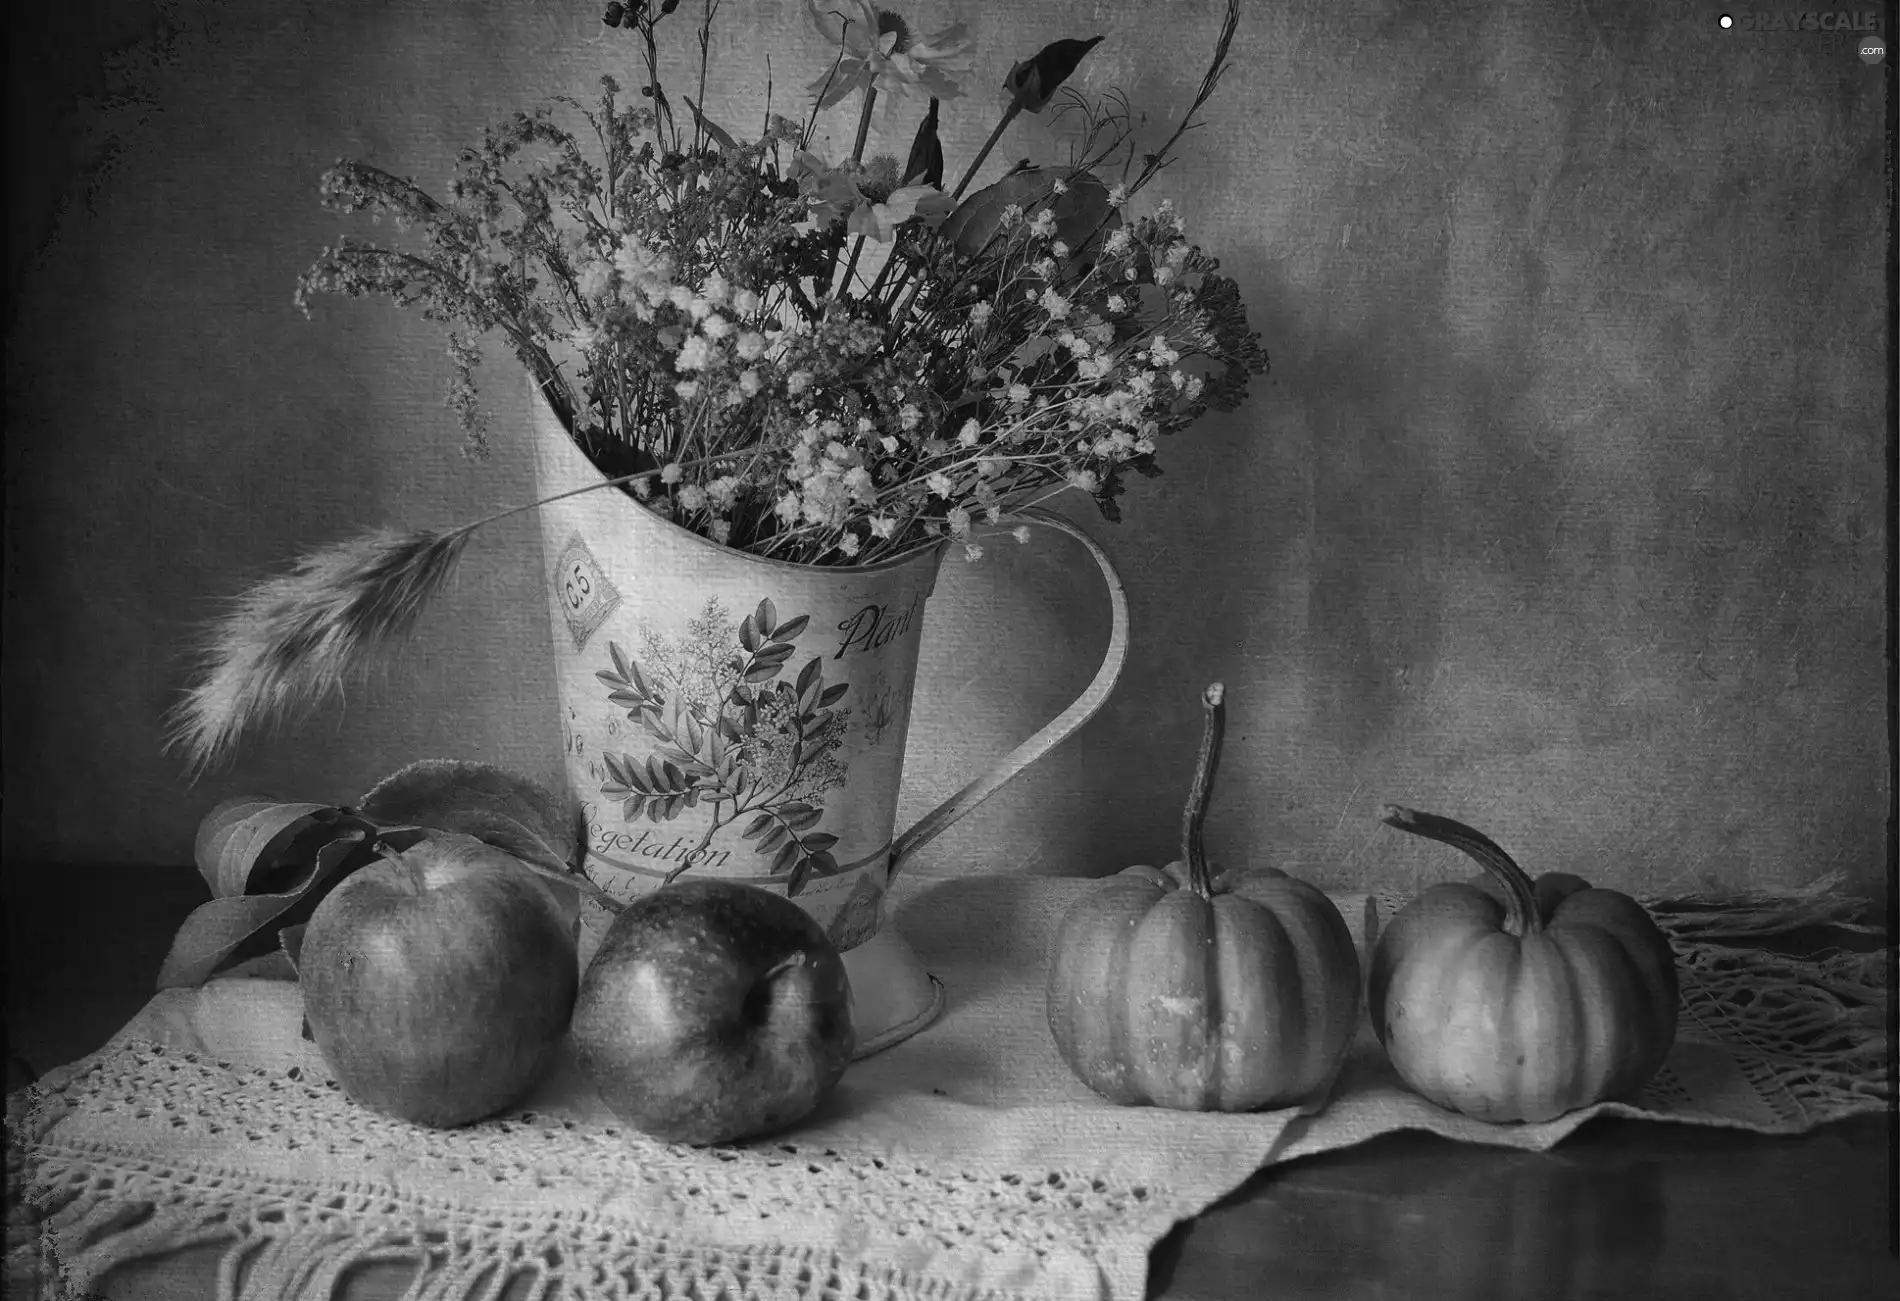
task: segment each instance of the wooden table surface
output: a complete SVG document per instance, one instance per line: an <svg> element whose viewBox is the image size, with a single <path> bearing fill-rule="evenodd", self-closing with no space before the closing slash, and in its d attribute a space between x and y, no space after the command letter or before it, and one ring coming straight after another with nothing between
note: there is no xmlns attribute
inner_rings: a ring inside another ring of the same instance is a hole
<svg viewBox="0 0 1900 1301"><path fill-rule="evenodd" d="M1268 1168L1220 1204L1170 1234L1153 1252L1150 1296L1171 1301L1305 1301L1322 1298L1639 1298L1851 1301L1900 1297L1900 1261L1893 1244L1896 1197L1892 1118L1878 1115L1843 1121L1791 1139L1631 1121L1594 1120L1546 1154L1462 1145L1424 1134L1392 1134L1353 1148ZM6 1008L10 1069L45 1068L93 1050L143 1005L176 925L208 896L191 869L85 868L31 873L9 863L6 875ZM196 1253L113 1275L104 1292L115 1301L203 1298L212 1254ZM363 1277L350 1296L397 1297L406 1281L392 1271Z"/></svg>

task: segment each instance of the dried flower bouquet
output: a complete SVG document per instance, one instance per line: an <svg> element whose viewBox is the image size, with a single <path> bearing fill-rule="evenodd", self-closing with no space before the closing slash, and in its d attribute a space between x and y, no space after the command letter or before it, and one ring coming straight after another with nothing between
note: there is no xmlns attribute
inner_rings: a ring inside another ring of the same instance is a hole
<svg viewBox="0 0 1900 1301"><path fill-rule="evenodd" d="M659 34L679 2L615 2L603 18L631 36L646 69L637 101L606 77L596 106L556 99L588 128L578 137L548 107L516 114L463 154L449 202L363 162L341 161L322 180L328 206L390 218L408 246L344 240L322 254L297 287L300 307L316 292L387 295L449 325L450 395L476 457L487 450L474 380L483 336L500 333L606 482L677 525L751 554L815 565L864 565L955 541L975 560L979 526L1009 526L1012 511L1076 489L1116 521L1124 472L1155 475L1158 439L1239 402L1267 361L1233 282L1194 244L1169 202L1135 217L1129 203L1162 169L1225 73L1239 8L1230 1L1197 97L1161 148L1138 152L1125 98L1092 99L1063 84L1101 38L1057 41L1012 67L1003 82L1001 118L954 188L946 190L939 125L970 63L962 25L921 37L903 16L861 0L805 0L811 22L834 51L801 122L767 110L759 137L745 142L704 112L709 49L720 2L703 0L696 94L669 95L659 79ZM226 752L250 725L316 704L382 643L404 632L447 579L471 531L540 502L442 532L379 532L319 551L243 595L206 637L203 670L172 717L172 737L199 769ZM1051 109L1079 117L1066 162L1018 166L965 199L965 192L1014 118ZM863 155L878 105L922 114L907 159ZM860 112L853 151L831 162L813 148L819 111L854 99Z"/></svg>

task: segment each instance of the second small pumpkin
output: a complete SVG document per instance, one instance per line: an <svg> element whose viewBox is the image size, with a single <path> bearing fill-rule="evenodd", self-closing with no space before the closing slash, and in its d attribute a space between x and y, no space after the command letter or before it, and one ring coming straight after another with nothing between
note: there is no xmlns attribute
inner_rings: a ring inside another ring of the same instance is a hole
<svg viewBox="0 0 1900 1301"><path fill-rule="evenodd" d="M1394 827L1457 847L1487 869L1481 882L1435 884L1404 908L1380 935L1371 958L1367 998L1373 1027L1400 1076L1421 1095L1443 1106L1489 1122L1542 1121L1601 1100L1628 1096L1660 1069L1674 1042L1679 987L1670 943L1643 907L1624 893L1594 887L1570 873L1548 873L1532 881L1499 845L1468 826L1440 816L1387 805L1381 819Z"/></svg>

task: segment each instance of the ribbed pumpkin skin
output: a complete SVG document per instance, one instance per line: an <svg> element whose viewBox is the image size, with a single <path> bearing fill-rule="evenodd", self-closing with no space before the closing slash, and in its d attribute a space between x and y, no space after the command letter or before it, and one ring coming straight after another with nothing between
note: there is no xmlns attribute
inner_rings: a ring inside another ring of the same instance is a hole
<svg viewBox="0 0 1900 1301"><path fill-rule="evenodd" d="M1359 1007L1361 970L1349 928L1325 894L1274 869L1214 878L1211 899L1190 890L1188 867L1177 861L1163 870L1141 865L1124 870L1072 906L1059 927L1047 990L1049 1027L1063 1060L1096 1092L1119 1104L1236 1112L1302 1102L1330 1083L1353 1038Z"/></svg>
<svg viewBox="0 0 1900 1301"><path fill-rule="evenodd" d="M1535 893L1542 926L1521 936L1509 933L1502 893L1487 885L1444 884L1431 887L1398 914L1379 938L1370 962L1368 1005L1374 1029L1399 1074L1417 1092L1440 1105L1486 1121L1542 1121L1599 1101L1629 1094L1658 1070L1674 1042L1678 989L1673 953L1666 938L1639 903L1618 892L1589 888L1577 878L1554 873L1537 879Z"/></svg>

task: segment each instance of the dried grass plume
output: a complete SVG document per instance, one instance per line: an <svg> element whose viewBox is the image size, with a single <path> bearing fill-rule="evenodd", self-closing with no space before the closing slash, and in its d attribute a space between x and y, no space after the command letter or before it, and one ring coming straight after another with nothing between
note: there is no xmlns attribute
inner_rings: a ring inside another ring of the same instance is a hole
<svg viewBox="0 0 1900 1301"><path fill-rule="evenodd" d="M307 716L389 643L408 634L426 605L447 585L472 529L467 526L443 532L381 530L312 552L299 559L288 573L266 580L237 597L229 612L209 625L199 648L199 674L167 719L166 750L183 750L194 777L229 756L242 735L256 726Z"/></svg>

